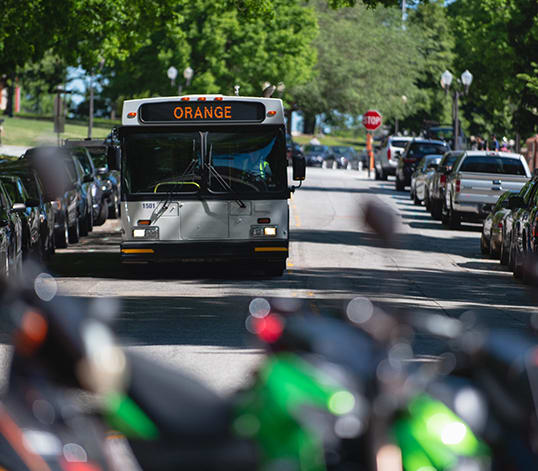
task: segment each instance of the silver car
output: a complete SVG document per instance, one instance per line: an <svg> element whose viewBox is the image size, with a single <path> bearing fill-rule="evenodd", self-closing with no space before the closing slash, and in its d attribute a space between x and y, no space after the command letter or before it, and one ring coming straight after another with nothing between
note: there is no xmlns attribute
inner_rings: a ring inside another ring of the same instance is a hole
<svg viewBox="0 0 538 471"><path fill-rule="evenodd" d="M387 136L384 140L379 150L375 154L374 158L375 162L375 180L387 180L388 175L395 175L395 171L398 164L399 157L403 152L408 142L414 139L413 137L407 136Z"/></svg>

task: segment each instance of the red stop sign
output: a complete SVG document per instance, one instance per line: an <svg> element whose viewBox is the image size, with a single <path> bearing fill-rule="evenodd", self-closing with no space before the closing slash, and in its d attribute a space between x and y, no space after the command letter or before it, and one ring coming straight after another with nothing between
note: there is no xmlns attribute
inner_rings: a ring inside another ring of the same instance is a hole
<svg viewBox="0 0 538 471"><path fill-rule="evenodd" d="M378 111L374 110L368 110L363 116L363 124L368 131L373 131L380 127L382 123L382 116Z"/></svg>

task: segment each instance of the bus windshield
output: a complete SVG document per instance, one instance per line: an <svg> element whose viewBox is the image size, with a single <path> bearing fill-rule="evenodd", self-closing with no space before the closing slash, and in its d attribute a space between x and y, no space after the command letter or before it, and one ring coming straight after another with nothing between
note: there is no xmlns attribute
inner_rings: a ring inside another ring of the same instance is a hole
<svg viewBox="0 0 538 471"><path fill-rule="evenodd" d="M126 131L123 139L124 159L123 157L125 190L129 193L173 193L192 194L196 197L229 194L240 194L247 198L250 194L271 193L283 193L287 187L285 134L278 126L255 126L244 127L234 126L232 127L218 127L179 129L140 129Z"/></svg>
<svg viewBox="0 0 538 471"><path fill-rule="evenodd" d="M281 157L284 147L284 136L276 129L262 129L252 132L214 132L208 134L209 162L214 172L209 172L208 190L215 193L231 191L238 193L280 192L285 188L286 180L282 176L282 168L285 164Z"/></svg>

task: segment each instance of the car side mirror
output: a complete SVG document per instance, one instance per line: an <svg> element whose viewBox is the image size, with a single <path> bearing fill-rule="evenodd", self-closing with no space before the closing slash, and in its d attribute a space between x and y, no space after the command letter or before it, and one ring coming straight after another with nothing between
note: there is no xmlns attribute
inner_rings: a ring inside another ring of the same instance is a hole
<svg viewBox="0 0 538 471"><path fill-rule="evenodd" d="M509 209L514 210L516 210L524 207L525 203L522 197L518 195L515 195L509 198Z"/></svg>
<svg viewBox="0 0 538 471"><path fill-rule="evenodd" d="M16 213L22 213L26 211L26 205L23 203L16 203L12 205L11 212Z"/></svg>
<svg viewBox="0 0 538 471"><path fill-rule="evenodd" d="M121 160L121 152L119 147L117 146L109 146L107 149L107 161L109 169L114 170L120 170Z"/></svg>
<svg viewBox="0 0 538 471"><path fill-rule="evenodd" d="M101 167L96 170L97 175L106 175L108 172L108 168L106 167Z"/></svg>
<svg viewBox="0 0 538 471"><path fill-rule="evenodd" d="M25 203L26 207L36 207L40 205L40 201L37 199L28 199Z"/></svg>
<svg viewBox="0 0 538 471"><path fill-rule="evenodd" d="M306 162L304 156L293 156L292 160L293 180L296 181L302 181L305 179L306 169Z"/></svg>

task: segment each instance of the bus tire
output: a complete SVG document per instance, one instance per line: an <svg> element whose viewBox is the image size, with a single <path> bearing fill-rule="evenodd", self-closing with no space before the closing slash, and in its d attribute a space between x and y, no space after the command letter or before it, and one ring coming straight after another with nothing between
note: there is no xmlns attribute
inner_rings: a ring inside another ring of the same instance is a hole
<svg viewBox="0 0 538 471"><path fill-rule="evenodd" d="M277 277L282 276L284 271L285 271L286 266L286 262L284 261L277 261L275 262L268 262L265 264L264 271L267 275L273 277Z"/></svg>

